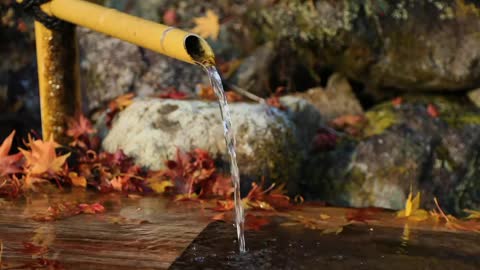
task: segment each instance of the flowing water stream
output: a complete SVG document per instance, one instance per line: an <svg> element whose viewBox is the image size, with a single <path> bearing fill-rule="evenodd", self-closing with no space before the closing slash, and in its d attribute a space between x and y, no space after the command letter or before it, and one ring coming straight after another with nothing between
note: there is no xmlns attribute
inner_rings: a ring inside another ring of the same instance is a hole
<svg viewBox="0 0 480 270"><path fill-rule="evenodd" d="M235 223L240 252L246 252L244 234L244 210L241 203L240 188L240 180L239 171L236 158L235 145L236 145L235 138L235 134L232 126L230 109L224 92L221 78L215 66L207 66L206 69L213 89L218 98L220 107L222 120L223 120L224 134L228 152L230 156L231 167L230 165L231 174L234 190L235 216Z"/></svg>

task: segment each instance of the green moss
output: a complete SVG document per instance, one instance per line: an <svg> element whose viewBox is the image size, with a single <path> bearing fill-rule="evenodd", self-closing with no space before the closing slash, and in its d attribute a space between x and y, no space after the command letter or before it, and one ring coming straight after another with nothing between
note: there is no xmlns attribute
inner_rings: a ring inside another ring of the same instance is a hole
<svg viewBox="0 0 480 270"><path fill-rule="evenodd" d="M364 128L363 133L364 136L367 137L380 134L385 130L389 128L398 122L397 116L393 111L393 109L386 106L381 107L367 112L365 115L368 121L368 125Z"/></svg>

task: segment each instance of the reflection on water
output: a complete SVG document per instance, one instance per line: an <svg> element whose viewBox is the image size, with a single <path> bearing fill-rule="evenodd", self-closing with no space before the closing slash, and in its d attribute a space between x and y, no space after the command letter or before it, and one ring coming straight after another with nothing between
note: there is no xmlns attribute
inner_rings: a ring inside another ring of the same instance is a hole
<svg viewBox="0 0 480 270"><path fill-rule="evenodd" d="M28 199L3 204L0 213L0 240L5 248L1 257L2 270L11 268L20 269L29 269L33 266L45 265L41 269L62 269L51 266L60 265L66 269L166 269L171 263L188 245L208 223L208 218L201 215L196 207L189 209L185 203L182 208L177 207L164 198L143 198L133 199L120 195L102 195L83 192L73 194L53 196L36 195ZM45 210L51 205L63 201L89 203L100 202L108 209L104 214L90 215L83 214L51 222L36 222L30 218Z"/></svg>
<svg viewBox="0 0 480 270"><path fill-rule="evenodd" d="M361 225L348 225L340 235L330 234L322 234L318 231L306 229L302 227L286 227L273 224L259 231L246 233L246 237L249 244L247 253L239 257L235 252L235 246L232 234L234 229L226 223L218 222L209 225L172 266L171 269L391 269L457 269L480 269L480 235L441 232L421 231L407 228L403 230L399 228L373 227Z"/></svg>

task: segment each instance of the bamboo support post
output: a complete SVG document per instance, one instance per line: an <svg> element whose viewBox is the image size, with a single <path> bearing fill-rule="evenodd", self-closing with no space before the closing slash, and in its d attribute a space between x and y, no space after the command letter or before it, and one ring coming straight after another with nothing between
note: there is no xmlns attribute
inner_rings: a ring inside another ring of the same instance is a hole
<svg viewBox="0 0 480 270"><path fill-rule="evenodd" d="M206 41L197 35L178 29L139 18L108 8L81 0L52 0L41 5L41 10L48 15L70 23L88 28L120 39L188 63L209 66L215 64L214 55L212 50ZM42 23L35 21L35 29L41 106L42 130L44 139L52 138L61 143L66 141L65 136L66 120L81 109L81 96L79 84L78 50L75 38L75 30L73 25L68 25L62 30L48 30ZM17 0L19 4L24 0Z"/></svg>
<svg viewBox="0 0 480 270"><path fill-rule="evenodd" d="M71 23L91 29L154 51L179 60L193 64L210 65L214 65L214 54L207 42L197 35L175 28L153 22L123 13L119 11L81 0L51 0L41 6L43 11L50 15Z"/></svg>
<svg viewBox="0 0 480 270"><path fill-rule="evenodd" d="M52 138L58 142L62 143L66 142L65 132L66 124L66 120L81 109L81 95L79 83L79 76L78 53L74 25L69 25L60 31L47 29L44 25L36 21L35 24L35 31L37 58L39 85L39 92L41 107L42 131L42 135L44 139Z"/></svg>

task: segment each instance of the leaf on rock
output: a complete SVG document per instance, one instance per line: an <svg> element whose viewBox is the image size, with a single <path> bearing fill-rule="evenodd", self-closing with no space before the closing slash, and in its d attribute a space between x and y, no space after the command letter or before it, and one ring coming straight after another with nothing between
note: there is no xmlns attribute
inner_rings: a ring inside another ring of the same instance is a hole
<svg viewBox="0 0 480 270"><path fill-rule="evenodd" d="M220 29L219 18L217 14L213 11L209 9L206 13L206 16L202 17L198 17L193 19L195 26L191 31L198 34L202 37L205 38L209 38L209 37L214 40L217 40L219 33Z"/></svg>
<svg viewBox="0 0 480 270"><path fill-rule="evenodd" d="M436 118L439 116L439 112L436 106L432 104L428 104L427 109L427 113L431 116L429 117Z"/></svg>
<svg viewBox="0 0 480 270"><path fill-rule="evenodd" d="M15 133L13 130L10 134L3 142L0 146L0 177L15 173L21 172L21 163L23 156L21 153L10 155L9 154Z"/></svg>

